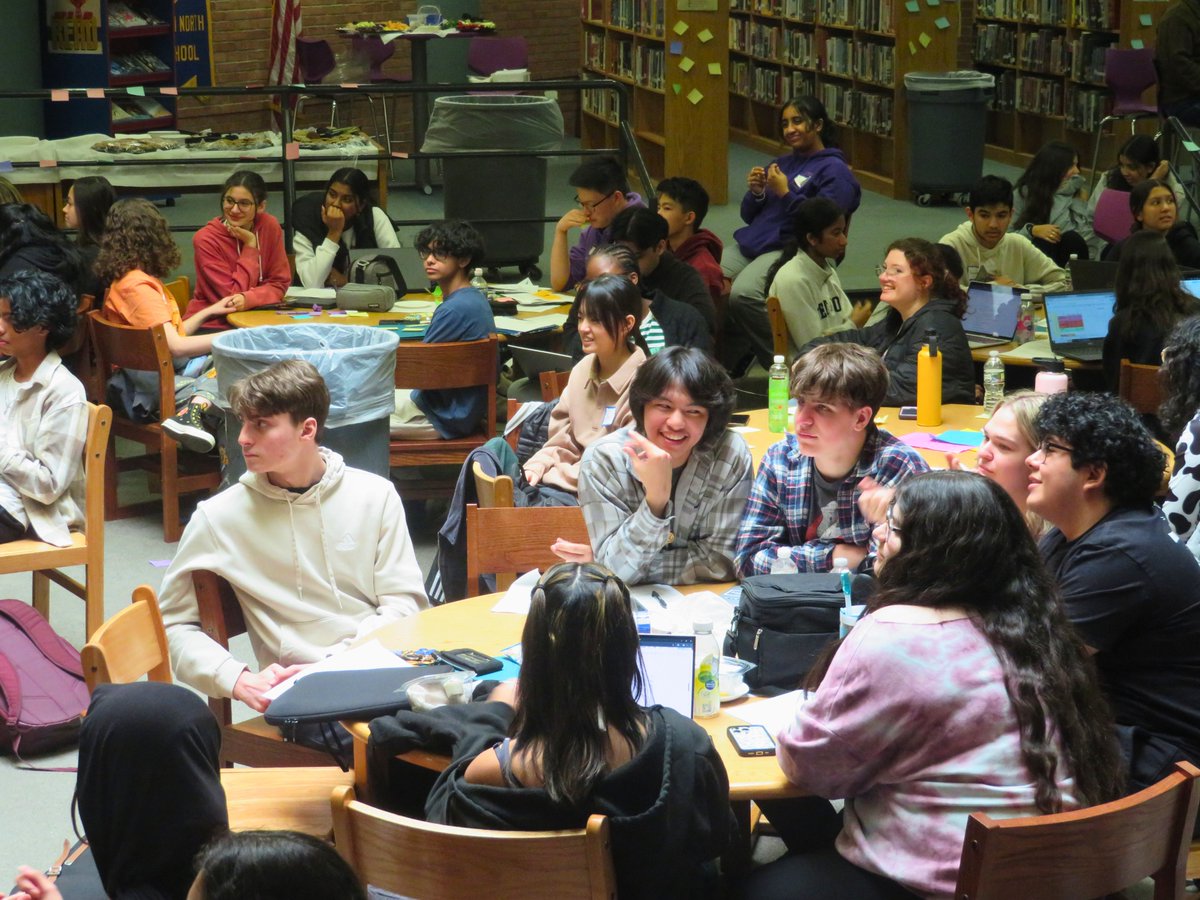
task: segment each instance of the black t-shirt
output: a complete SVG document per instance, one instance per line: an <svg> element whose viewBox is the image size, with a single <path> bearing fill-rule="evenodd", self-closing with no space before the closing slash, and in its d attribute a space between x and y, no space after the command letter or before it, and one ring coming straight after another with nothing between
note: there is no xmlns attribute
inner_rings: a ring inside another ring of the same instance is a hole
<svg viewBox="0 0 1200 900"><path fill-rule="evenodd" d="M1159 509L1120 508L1111 512L1076 541L1069 541L1055 528L1041 540L1040 548L1052 575L1056 578L1069 617L1085 643L1098 651L1095 657L1104 690L1112 706L1118 724L1139 727L1176 745L1193 762L1200 762L1200 566L1187 548L1171 539Z"/></svg>

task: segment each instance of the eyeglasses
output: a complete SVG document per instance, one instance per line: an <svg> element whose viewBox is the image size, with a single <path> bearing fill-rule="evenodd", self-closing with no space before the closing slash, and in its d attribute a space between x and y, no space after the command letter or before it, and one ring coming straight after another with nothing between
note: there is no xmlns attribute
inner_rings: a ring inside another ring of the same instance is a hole
<svg viewBox="0 0 1200 900"><path fill-rule="evenodd" d="M450 253L441 249L425 246L416 248L417 255L423 262L427 257L432 256L436 261L443 262L451 257Z"/></svg>
<svg viewBox="0 0 1200 900"><path fill-rule="evenodd" d="M222 206L229 208L236 207L243 211L248 211L254 208L255 204L253 200L241 199L236 199L229 196L222 197Z"/></svg>
<svg viewBox="0 0 1200 900"><path fill-rule="evenodd" d="M1038 451L1044 456L1048 456L1055 451L1069 454L1073 452L1073 448L1060 444L1048 439L1044 439L1038 446Z"/></svg>
<svg viewBox="0 0 1200 900"><path fill-rule="evenodd" d="M575 202L582 208L585 213L591 213L599 206L616 194L616 189L597 201L591 202L582 200L576 195Z"/></svg>
<svg viewBox="0 0 1200 900"><path fill-rule="evenodd" d="M877 276L882 276L886 274L890 277L898 278L911 273L898 267L893 267L889 268L883 265L875 265L875 272Z"/></svg>
<svg viewBox="0 0 1200 900"><path fill-rule="evenodd" d="M886 528L885 541L893 534L898 536L902 534L900 527L895 525L893 515L894 505L888 507L885 516L885 526Z"/></svg>

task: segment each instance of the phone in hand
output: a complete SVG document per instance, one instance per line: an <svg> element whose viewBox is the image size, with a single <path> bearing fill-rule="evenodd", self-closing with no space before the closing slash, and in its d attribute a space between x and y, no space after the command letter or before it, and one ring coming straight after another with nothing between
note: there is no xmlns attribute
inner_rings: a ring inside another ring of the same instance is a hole
<svg viewBox="0 0 1200 900"><path fill-rule="evenodd" d="M745 757L775 756L776 750L774 741L765 727L761 725L743 725L741 726L729 726L727 732L730 739L739 755Z"/></svg>

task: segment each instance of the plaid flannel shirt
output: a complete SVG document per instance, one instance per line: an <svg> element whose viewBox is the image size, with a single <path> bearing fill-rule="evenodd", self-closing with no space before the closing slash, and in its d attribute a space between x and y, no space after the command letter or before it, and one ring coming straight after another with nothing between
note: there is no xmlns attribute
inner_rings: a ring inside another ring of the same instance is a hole
<svg viewBox="0 0 1200 900"><path fill-rule="evenodd" d="M753 478L753 461L744 440L735 432L725 431L714 448L694 451L684 467L663 518L656 517L645 504L645 489L635 475L622 449L632 425L596 441L585 453L580 471L579 498L596 560L628 583L686 584L727 581L735 578L734 543Z"/></svg>
<svg viewBox="0 0 1200 900"><path fill-rule="evenodd" d="M917 451L882 430L872 428L855 467L842 482L837 491L838 538L804 541L811 513L813 489L813 458L801 454L796 436L790 433L769 449L763 459L737 536L736 559L740 577L768 573L780 547L788 548L790 557L802 573L831 571L833 547L840 542L874 549L871 538L871 525L862 515L857 504L857 484L868 475L882 486L893 486L910 475L928 471L929 467Z"/></svg>

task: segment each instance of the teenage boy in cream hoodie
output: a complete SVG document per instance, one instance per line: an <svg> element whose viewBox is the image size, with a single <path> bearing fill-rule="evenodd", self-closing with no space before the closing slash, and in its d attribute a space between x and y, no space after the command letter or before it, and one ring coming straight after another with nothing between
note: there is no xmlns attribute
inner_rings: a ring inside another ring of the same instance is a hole
<svg viewBox="0 0 1200 900"><path fill-rule="evenodd" d="M380 627L427 606L427 601L400 499L387 479L345 466L340 455L317 444L329 408L329 393L319 372L308 362L286 359L233 385L229 402L243 422L238 440L248 468L239 483L200 504L187 525L159 593L173 670L179 680L212 697L233 697L261 713L270 702L263 695L275 684ZM192 572L210 570L229 581L242 608L259 672L242 664L201 630Z"/></svg>

